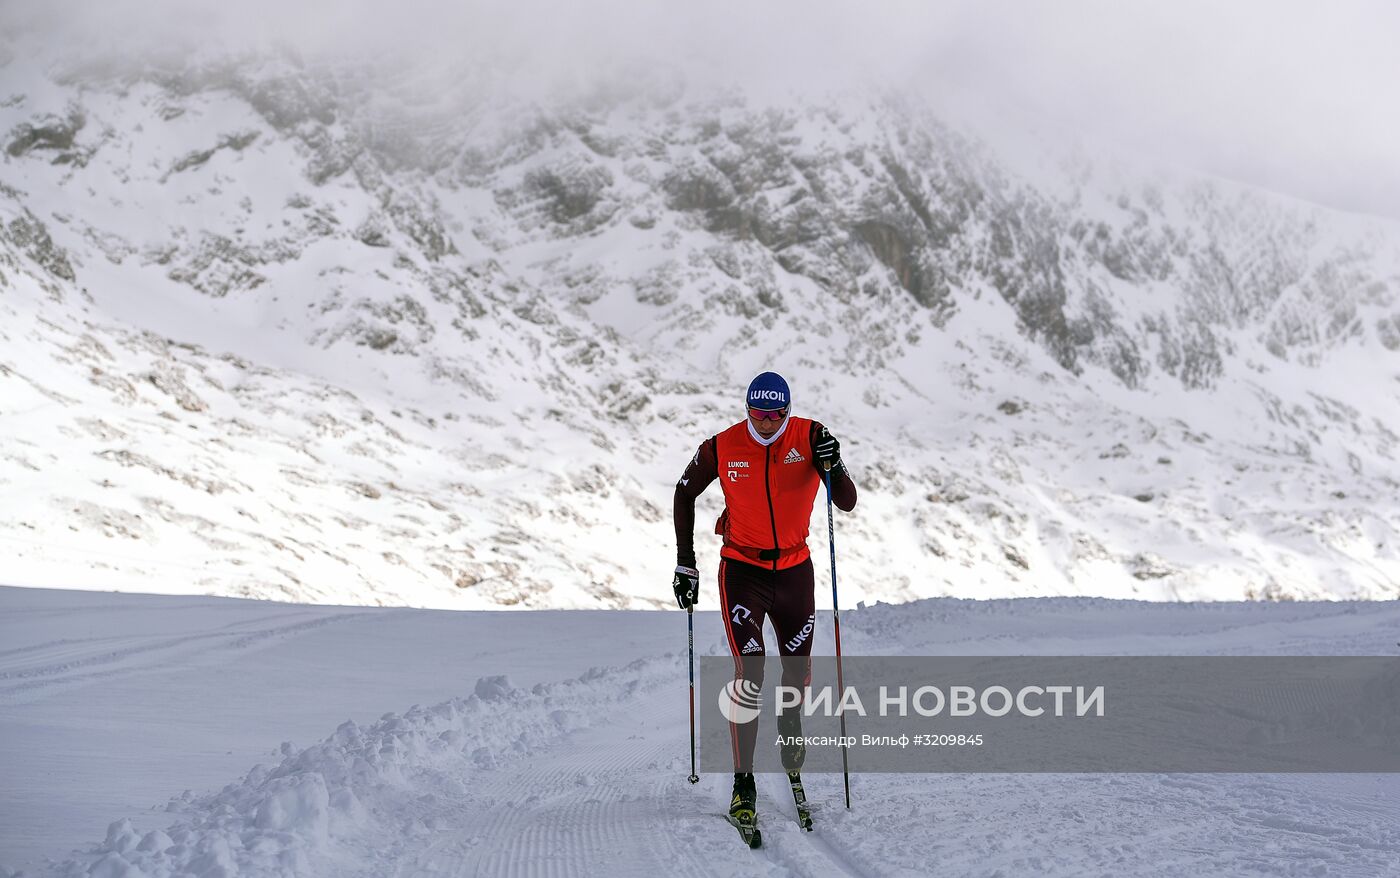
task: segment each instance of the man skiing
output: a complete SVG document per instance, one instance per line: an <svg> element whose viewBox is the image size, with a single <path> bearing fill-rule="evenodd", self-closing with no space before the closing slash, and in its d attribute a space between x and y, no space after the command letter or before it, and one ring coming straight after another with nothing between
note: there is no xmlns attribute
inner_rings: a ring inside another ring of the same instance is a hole
<svg viewBox="0 0 1400 878"><path fill-rule="evenodd" d="M815 627L813 566L806 543L814 499L829 469L833 501L843 512L854 509L857 490L840 457L840 443L818 422L791 415L791 395L787 382L775 372L763 372L751 381L746 396L747 418L701 443L675 488L673 513L677 542L677 564L672 587L683 610L696 604L699 577L694 546L695 499L718 477L724 493L725 509L714 530L723 537L718 577L720 599L736 677L762 685L765 650L763 619L771 619L783 662L783 685L803 688L810 682L810 657ZM735 771L730 817L742 830L753 828L756 817L755 781L752 770L758 723L730 724ZM781 755L803 819L806 811L798 773L806 750L799 745L781 747ZM779 717L779 732L785 739L800 734L800 712L795 708Z"/></svg>

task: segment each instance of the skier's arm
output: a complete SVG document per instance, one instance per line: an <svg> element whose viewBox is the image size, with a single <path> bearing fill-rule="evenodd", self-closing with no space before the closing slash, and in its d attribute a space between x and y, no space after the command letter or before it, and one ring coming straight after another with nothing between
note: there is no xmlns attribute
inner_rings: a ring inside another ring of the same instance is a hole
<svg viewBox="0 0 1400 878"><path fill-rule="evenodd" d="M857 490L840 455L840 443L818 422L813 421L809 441L814 450L813 465L820 474L825 472L824 459L832 460L831 477L831 491L834 504L843 511L848 512L854 509L857 501Z"/></svg>
<svg viewBox="0 0 1400 878"><path fill-rule="evenodd" d="M694 544L695 500L718 475L715 438L711 437L700 446L676 485L673 503L673 514L676 536L678 565L691 568L697 567Z"/></svg>

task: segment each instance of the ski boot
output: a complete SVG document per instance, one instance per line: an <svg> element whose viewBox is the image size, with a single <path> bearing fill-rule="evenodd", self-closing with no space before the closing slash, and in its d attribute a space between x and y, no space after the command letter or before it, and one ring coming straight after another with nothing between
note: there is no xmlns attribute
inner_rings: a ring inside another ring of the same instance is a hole
<svg viewBox="0 0 1400 878"><path fill-rule="evenodd" d="M756 788L754 776L750 773L735 774L733 794L727 818L739 831L743 839L751 849L761 846L761 834L756 825Z"/></svg>
<svg viewBox="0 0 1400 878"><path fill-rule="evenodd" d="M780 756L794 799L799 827L807 831L812 831L813 824L800 775L800 770L805 760L806 745L801 742L801 722L796 714L790 713L779 716L780 734L784 742L780 746Z"/></svg>

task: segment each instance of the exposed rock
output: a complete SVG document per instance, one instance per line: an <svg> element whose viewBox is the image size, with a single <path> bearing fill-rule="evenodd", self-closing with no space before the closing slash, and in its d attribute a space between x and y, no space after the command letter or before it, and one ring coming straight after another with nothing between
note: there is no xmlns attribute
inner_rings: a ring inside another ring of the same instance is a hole
<svg viewBox="0 0 1400 878"><path fill-rule="evenodd" d="M74 281L76 276L65 251L54 242L44 224L27 209L23 209L22 214L12 219L4 229L6 239L53 277L63 281Z"/></svg>
<svg viewBox="0 0 1400 878"><path fill-rule="evenodd" d="M371 215L355 230L354 237L362 243L371 247L389 247L391 243L387 226L379 215Z"/></svg>
<svg viewBox="0 0 1400 878"><path fill-rule="evenodd" d="M1132 557L1128 564L1134 578L1141 580L1159 579L1172 575L1177 572L1161 556L1148 552L1143 552Z"/></svg>
<svg viewBox="0 0 1400 878"><path fill-rule="evenodd" d="M530 172L525 179L524 188L529 194L545 201L550 218L556 223L568 224L592 212L599 204L606 189L613 184L612 174L605 168L589 166L575 163L552 167Z"/></svg>
<svg viewBox="0 0 1400 878"><path fill-rule="evenodd" d="M277 247L269 254L219 234L205 234L194 247L181 249L172 248L164 258L168 259L178 254L186 258L167 272L169 279L186 284L210 296L221 298L232 292L255 289L267 280L256 268L271 258L280 262L292 254Z"/></svg>
<svg viewBox="0 0 1400 878"><path fill-rule="evenodd" d="M87 158L73 148L78 132L82 130L86 122L85 114L78 106L71 105L65 118L47 114L33 122L21 123L12 130L6 152L12 157L21 157L32 151L52 151L54 155L51 160L53 164L73 163L81 158L80 164Z"/></svg>
<svg viewBox="0 0 1400 878"><path fill-rule="evenodd" d="M209 161L218 151L226 149L234 151L241 151L258 139L260 133L256 131L248 131L240 133L223 135L215 146L208 149L191 152L175 162L171 167L170 173L178 173L198 167Z"/></svg>
<svg viewBox="0 0 1400 878"><path fill-rule="evenodd" d="M205 411L208 407L206 403L190 389L184 379L183 369L168 362L163 361L156 364L155 370L145 376L149 382L174 399L180 407L186 411L193 412Z"/></svg>

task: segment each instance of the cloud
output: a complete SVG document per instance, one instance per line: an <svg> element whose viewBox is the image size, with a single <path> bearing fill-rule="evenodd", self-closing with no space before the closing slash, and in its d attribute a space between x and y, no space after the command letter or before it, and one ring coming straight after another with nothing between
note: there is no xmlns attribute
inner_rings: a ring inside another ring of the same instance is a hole
<svg viewBox="0 0 1400 878"><path fill-rule="evenodd" d="M1077 138L1107 142L1133 153L1162 158L1340 207L1400 217L1400 115L1389 109L1400 77L1400 56L1391 44L1400 27L1400 5L1378 3L1312 4L1176 0L1155 5L1090 2L1043 4L984 3L969 9L956 26L959 36L942 56L926 58L928 79L944 82L944 97L985 101L990 111L1018 115L1028 124Z"/></svg>
<svg viewBox="0 0 1400 878"><path fill-rule="evenodd" d="M1400 56L1390 44L1400 29L1400 4L1354 0L1334 3L1182 0L1152 4L1079 0L1051 3L994 1L934 3L895 0L858 4L821 0L677 4L644 0L482 2L349 0L243 0L76 0L54 3L12 1L3 6L6 31L49 37L75 50L137 55L178 45L233 51L288 45L307 56L351 64L367 59L452 71L474 66L493 71L489 77L443 78L424 86L449 91L490 84L520 94L583 86L604 77L646 77L656 70L680 70L689 82L743 88L763 95L898 86L1013 138L1030 129L1052 137L1095 141L1348 209L1400 216L1400 116L1390 107L1400 76Z"/></svg>

